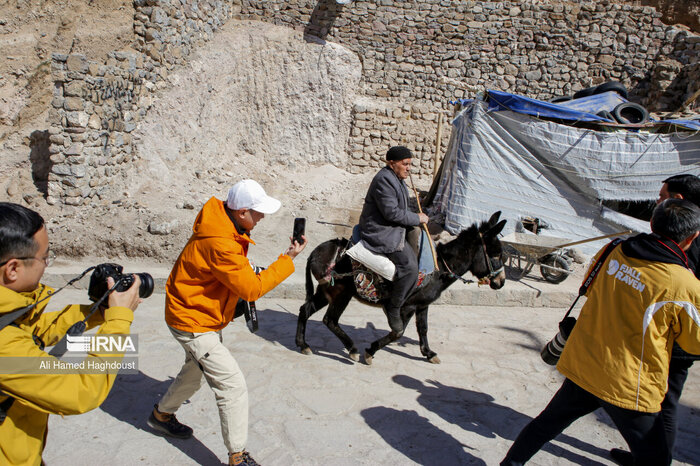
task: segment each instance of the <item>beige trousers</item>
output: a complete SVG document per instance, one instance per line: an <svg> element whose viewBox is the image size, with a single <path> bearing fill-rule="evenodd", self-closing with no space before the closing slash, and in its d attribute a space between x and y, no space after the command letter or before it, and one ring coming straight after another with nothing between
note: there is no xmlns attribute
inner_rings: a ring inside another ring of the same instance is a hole
<svg viewBox="0 0 700 466"><path fill-rule="evenodd" d="M201 333L185 332L169 327L170 331L185 351L186 357L183 367L158 404L160 412L173 413L200 388L203 376L214 393L219 411L221 429L224 442L230 453L244 450L247 442L248 430L248 394L245 379L235 359L223 344L221 331Z"/></svg>

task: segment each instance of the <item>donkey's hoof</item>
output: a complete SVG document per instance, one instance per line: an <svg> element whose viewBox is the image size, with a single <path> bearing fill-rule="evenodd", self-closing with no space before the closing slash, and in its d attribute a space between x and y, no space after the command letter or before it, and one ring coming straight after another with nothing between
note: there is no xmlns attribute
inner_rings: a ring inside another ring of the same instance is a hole
<svg viewBox="0 0 700 466"><path fill-rule="evenodd" d="M352 350L354 351L350 351L349 355L350 359L356 362L358 362L360 358L359 353L357 350Z"/></svg>
<svg viewBox="0 0 700 466"><path fill-rule="evenodd" d="M311 355L312 353L311 349L308 346L301 349L300 348L300 352L305 355Z"/></svg>
<svg viewBox="0 0 700 466"><path fill-rule="evenodd" d="M440 364L441 362L437 355L435 355L433 356L428 358L428 361L433 364Z"/></svg>
<svg viewBox="0 0 700 466"><path fill-rule="evenodd" d="M370 365L371 365L373 360L373 356L367 351L365 351L364 356L364 360L365 364Z"/></svg>

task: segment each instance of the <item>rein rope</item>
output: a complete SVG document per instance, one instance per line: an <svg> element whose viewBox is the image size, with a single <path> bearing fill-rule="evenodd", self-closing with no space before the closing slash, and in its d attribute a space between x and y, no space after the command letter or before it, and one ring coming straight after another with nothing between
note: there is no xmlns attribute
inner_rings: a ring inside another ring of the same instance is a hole
<svg viewBox="0 0 700 466"><path fill-rule="evenodd" d="M486 262L490 273L487 277L489 280L495 277L505 270L503 264L499 269L494 270L489 257L487 251L485 243L483 236L481 232L479 232L479 235L481 242L485 260Z"/></svg>
<svg viewBox="0 0 700 466"><path fill-rule="evenodd" d="M448 271L448 275L450 278L457 279L461 281L465 284L475 283L474 282L474 280L466 279L461 276L454 273L450 268L444 259L445 258L441 258L443 264L447 270Z"/></svg>

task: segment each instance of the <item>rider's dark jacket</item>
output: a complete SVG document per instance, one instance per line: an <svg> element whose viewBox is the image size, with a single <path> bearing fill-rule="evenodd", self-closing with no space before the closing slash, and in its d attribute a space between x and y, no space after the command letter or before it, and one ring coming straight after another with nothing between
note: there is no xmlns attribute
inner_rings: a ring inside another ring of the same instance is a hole
<svg viewBox="0 0 700 466"><path fill-rule="evenodd" d="M419 214L408 210L408 192L406 184L386 165L374 176L367 193L359 222L363 240L367 249L379 253L391 253L403 249L407 227L420 225Z"/></svg>

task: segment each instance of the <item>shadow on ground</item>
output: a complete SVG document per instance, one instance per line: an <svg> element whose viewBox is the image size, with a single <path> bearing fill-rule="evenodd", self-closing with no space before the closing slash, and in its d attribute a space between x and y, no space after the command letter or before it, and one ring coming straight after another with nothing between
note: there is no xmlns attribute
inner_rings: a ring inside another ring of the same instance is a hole
<svg viewBox="0 0 700 466"><path fill-rule="evenodd" d="M145 423L156 402L167 390L173 378L163 381L156 380L140 371L138 374L119 374L114 386L106 400L101 405L100 409L113 417L138 429L147 432L143 435L158 435ZM192 459L195 464L218 465L222 464L220 459L196 437L196 431L194 437L187 439L178 439L170 437L164 437L172 446L180 450Z"/></svg>
<svg viewBox="0 0 700 466"><path fill-rule="evenodd" d="M418 392L417 400L422 406L438 415L446 421L470 432L489 438L499 437L513 441L522 429L532 418L516 411L509 407L494 403L494 398L487 394L471 390L446 385L434 380L423 382L407 375L395 375L392 380L403 387ZM575 464L606 464L596 462L571 450L565 449L548 442L542 449L557 457L563 458ZM579 450L604 458L609 459L608 450L597 447L564 434L557 436L559 442L565 443Z"/></svg>
<svg viewBox="0 0 700 466"><path fill-rule="evenodd" d="M466 451L470 447L463 444L449 434L436 427L427 419L410 410L398 410L386 407L374 407L363 410L361 414L368 426L377 432L385 442L411 460L419 464L424 465L465 464L486 465L484 461Z"/></svg>
<svg viewBox="0 0 700 466"><path fill-rule="evenodd" d="M275 342L292 351L300 351L295 342L298 314L280 306L282 311L271 309L258 310L259 328L256 335L271 342ZM332 358L344 363L351 362L345 349L340 341L326 326L321 320L324 314L325 309L313 315L315 320L309 319L306 328L306 340L315 355ZM388 332L388 325L381 309L377 309L376 321L386 328L378 328L371 322L365 322L365 327L356 327L339 322L342 328L354 342L361 354L375 341L385 336ZM387 351L405 356L415 360L426 360L421 354L418 340L403 335L399 340L377 352L374 356L381 358L382 352ZM415 325L415 319L412 319L408 326Z"/></svg>

